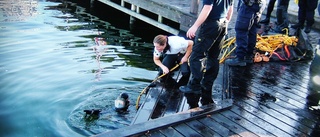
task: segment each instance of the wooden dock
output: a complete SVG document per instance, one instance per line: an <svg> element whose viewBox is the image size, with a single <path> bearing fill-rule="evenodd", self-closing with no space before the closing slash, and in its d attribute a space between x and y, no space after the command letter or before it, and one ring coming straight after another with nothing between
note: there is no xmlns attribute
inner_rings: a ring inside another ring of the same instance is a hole
<svg viewBox="0 0 320 137"><path fill-rule="evenodd" d="M154 87L150 87L146 100L138 111L137 115L133 120L130 126L99 134L94 136L169 136L167 137L176 136L201 136L205 137L210 136L263 136L300 137L317 136L320 132L320 115L319 111L312 110L310 107L319 105L320 94L315 90L310 89L311 78L310 77L310 67L317 68L319 65L319 56L311 60L291 61L261 62L252 64L245 67L230 67L221 63L219 74L214 84L213 91L213 97L216 105L207 106L203 106L189 110L182 106L187 106L181 92L164 88L160 85ZM300 34L299 42L305 44L309 45L307 36L304 32ZM162 104L162 109L157 108L159 103ZM159 99L166 99L160 103ZM313 66L314 62L318 66Z"/></svg>
<svg viewBox="0 0 320 137"><path fill-rule="evenodd" d="M172 34L178 35L181 30L185 31L195 22L197 15L190 13L190 9L191 1L189 0L182 0L176 1L164 0L160 1L156 0L97 0L103 3L115 8L131 16L131 20L133 23L135 18L139 19L154 26L159 28ZM173 22L179 25L172 25L166 22Z"/></svg>
<svg viewBox="0 0 320 137"><path fill-rule="evenodd" d="M217 105L217 108L198 108L194 110L189 110L174 114L170 114L159 118L151 119L146 115L147 120L122 128L112 131L95 135L98 136L191 136L278 136L284 137L295 136L300 137L315 136L319 131L319 118L316 112L310 110L308 105L310 92L308 86L310 79L309 75L310 61L292 62L276 62L258 63L245 67L230 67L229 74L230 91L232 100L224 98L222 94L225 94L221 90L221 76L214 85L214 99ZM196 113L191 114L198 111L200 115L195 115Z"/></svg>
<svg viewBox="0 0 320 137"><path fill-rule="evenodd" d="M96 0L110 6L131 16L131 22L132 24L136 18L143 21L170 33L176 35L178 35L180 31L185 32L191 27L195 21L197 17L197 13L199 13L201 9L202 5L201 0L200 0L199 4L193 4L198 0L160 0L162 1L156 0ZM290 1L289 5L288 14L288 19L290 23L297 23L297 18L298 6L293 2L295 1ZM315 22L312 27L319 30L320 28L320 17L315 13ZM234 0L234 7L238 7L237 6L239 0ZM274 12L272 12L272 16L275 17L275 12L277 7L275 6ZM234 12L236 12L236 8L235 8ZM266 10L263 12L266 13Z"/></svg>
<svg viewBox="0 0 320 137"><path fill-rule="evenodd" d="M99 134L94 136L165 136L184 136L188 137L195 136L201 136L205 137L210 136L241 136L245 137L250 136L309 137L318 136L320 133L320 128L319 111L314 111L310 109L310 105L317 105L319 101L320 95L317 90L311 89L311 85L312 81L310 71L310 67L319 68L319 56L312 60L293 62L262 62L253 64L246 67L228 67L221 63L218 77L214 84L213 91L213 96L216 106L203 106L199 108L188 110L183 96L180 92L158 89L155 87L150 88L147 99L156 99L145 104L137 115L144 114L149 114L144 117L135 117L130 126ZM189 28L197 17L189 12L190 5L186 4L187 0L172 1L166 0L162 1L150 0L98 0L104 3L114 7L134 17L149 23L173 34L177 34L180 30L185 31ZM167 97L165 107L159 112L153 113L161 95ZM180 24L178 28L163 24L167 18ZM143 16L143 10L154 13L155 17L147 17ZM178 97L173 100L172 97Z"/></svg>

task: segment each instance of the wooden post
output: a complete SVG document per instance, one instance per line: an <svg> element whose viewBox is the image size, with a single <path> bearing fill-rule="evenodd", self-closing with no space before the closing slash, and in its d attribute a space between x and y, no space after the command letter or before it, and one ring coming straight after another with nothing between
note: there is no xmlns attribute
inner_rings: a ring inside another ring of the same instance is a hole
<svg viewBox="0 0 320 137"><path fill-rule="evenodd" d="M199 0L191 0L191 4L190 11L191 14L196 14L197 15L198 14Z"/></svg>
<svg viewBox="0 0 320 137"><path fill-rule="evenodd" d="M136 25L134 25L136 21L135 17L131 16L130 17L129 22L129 26L131 30L135 28L133 27ZM136 12L137 8L138 7L132 4L131 5L131 11L132 11Z"/></svg>

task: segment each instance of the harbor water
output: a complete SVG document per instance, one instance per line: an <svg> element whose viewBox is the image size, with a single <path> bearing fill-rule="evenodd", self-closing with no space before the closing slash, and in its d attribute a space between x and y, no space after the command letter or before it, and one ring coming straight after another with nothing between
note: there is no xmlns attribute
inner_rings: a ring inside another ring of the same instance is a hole
<svg viewBox="0 0 320 137"><path fill-rule="evenodd" d="M109 12L114 16L118 15L124 20L114 20L102 12L100 17L79 4L69 1L45 0L29 0L7 1L0 1L1 10L0 32L0 53L1 57L0 68L0 122L0 136L5 137L65 137L88 136L129 125L136 112L135 106L136 100L141 91L156 77L157 71L152 59L153 46L151 36L156 35L152 33L142 37L130 31L129 17L117 12ZM131 104L127 113L118 113L114 111L114 101L120 93L128 93ZM100 117L95 119L86 119L83 110L102 109ZM97 53L93 50L96 45L94 38L103 38L106 43L99 45ZM109 20L118 22L115 26Z"/></svg>
<svg viewBox="0 0 320 137"><path fill-rule="evenodd" d="M154 36L158 34L169 34L150 25L137 21L135 25L130 24L130 16L105 5L97 3L89 3L97 1L83 0L79 1L75 0L0 0L0 55L1 59L0 66L0 137L76 137L89 136L116 129L130 124L136 113L136 100L142 90L154 80L157 74L157 69L152 60L153 47L152 42ZM315 59L312 63L310 70L311 76L310 91L318 93L320 88L319 61L320 54L318 50ZM130 102L129 110L124 113L114 112L114 100L122 93L128 93ZM99 117L85 117L85 110L93 110L101 110ZM315 46L318 39L312 38L312 42ZM98 46L95 39L101 40ZM144 101L143 95L139 103Z"/></svg>

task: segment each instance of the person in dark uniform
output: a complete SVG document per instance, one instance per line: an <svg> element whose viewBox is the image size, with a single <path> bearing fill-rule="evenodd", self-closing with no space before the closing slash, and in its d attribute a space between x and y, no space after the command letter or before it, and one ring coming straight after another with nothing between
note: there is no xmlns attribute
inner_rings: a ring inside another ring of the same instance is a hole
<svg viewBox="0 0 320 137"><path fill-rule="evenodd" d="M318 5L318 13L320 16L320 2Z"/></svg>
<svg viewBox="0 0 320 137"><path fill-rule="evenodd" d="M265 24L269 24L271 16L272 11L273 11L276 0L270 0L268 4L267 9L266 18L265 19L260 21L260 23Z"/></svg>
<svg viewBox="0 0 320 137"><path fill-rule="evenodd" d="M306 23L306 27L304 31L307 33L309 33L311 30L311 28L315 21L314 19L315 9L316 9L318 4L318 0L299 0L298 4L299 8L298 13L298 23L291 26L291 28L298 29L298 28L303 29L304 27L305 21Z"/></svg>
<svg viewBox="0 0 320 137"><path fill-rule="evenodd" d="M192 49L192 52L189 60L191 73L191 78L186 86L182 86L178 89L186 96L188 104L192 108L198 107L198 103L201 96L201 105L213 104L214 102L212 99L212 89L213 83L216 78L218 74L219 68L219 62L218 58L223 42L227 33L227 27L228 23L231 19L233 10L233 0L203 0L203 6L199 14L197 19L193 25L189 29L186 34L188 38L192 39L194 38L195 43ZM205 60L206 72L202 71L202 62Z"/></svg>
<svg viewBox="0 0 320 137"><path fill-rule="evenodd" d="M258 23L260 19L262 13L265 8L266 4L265 0L244 0L240 5L240 9L239 9L237 18L235 26L236 36L236 42L237 46L235 52L236 57L232 59L228 59L226 63L230 66L246 66L247 63L252 63L253 61L253 55L254 48L256 44Z"/></svg>

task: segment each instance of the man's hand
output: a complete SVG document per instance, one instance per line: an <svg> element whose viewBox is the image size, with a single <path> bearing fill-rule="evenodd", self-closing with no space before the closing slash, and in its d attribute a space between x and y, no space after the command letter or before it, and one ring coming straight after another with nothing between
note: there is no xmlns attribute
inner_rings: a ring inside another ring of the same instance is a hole
<svg viewBox="0 0 320 137"><path fill-rule="evenodd" d="M191 39L193 39L195 36L196 32L198 28L198 27L193 26L190 28L189 29L186 34L187 37Z"/></svg>

